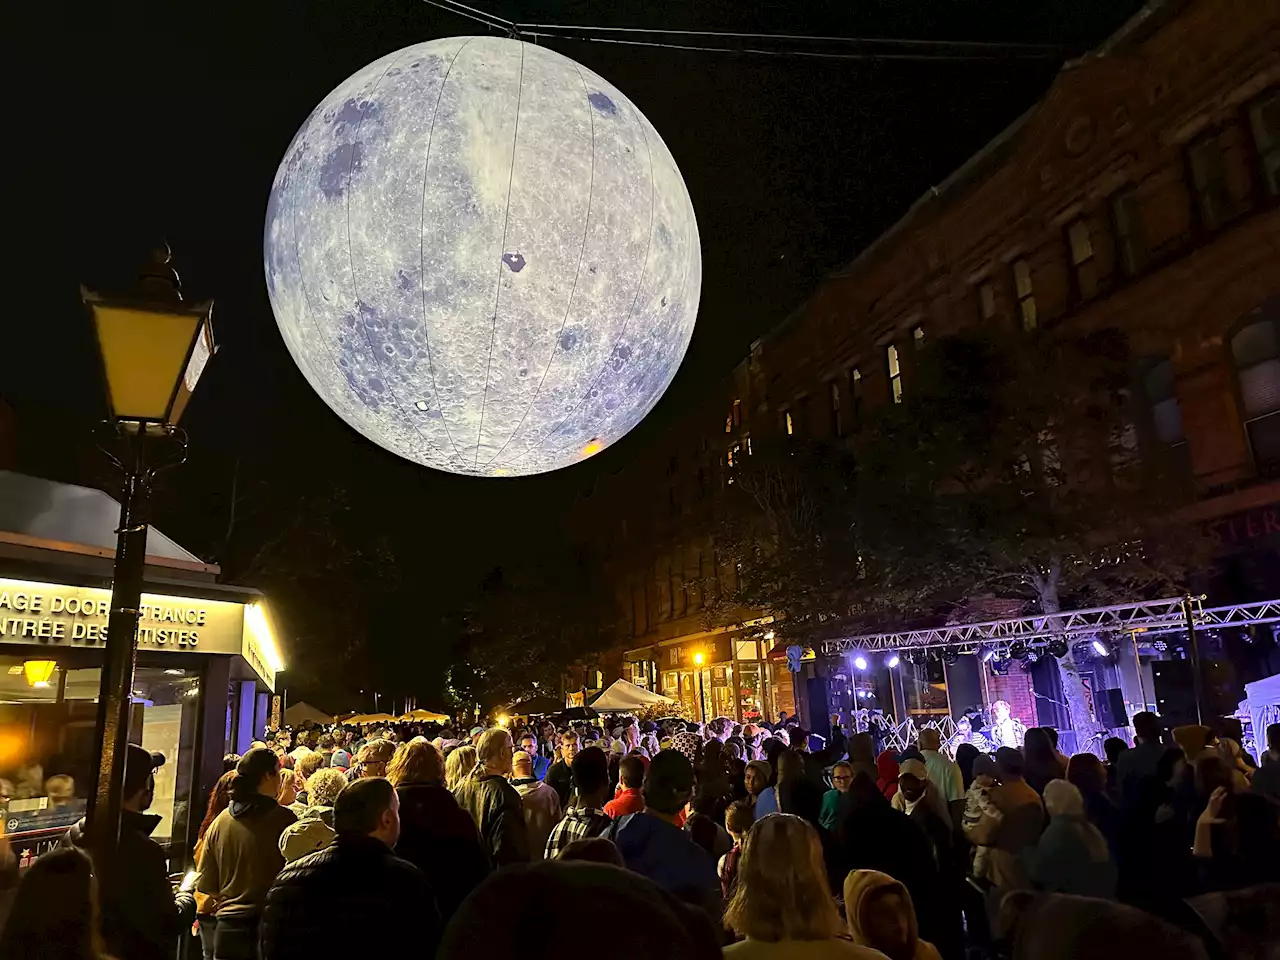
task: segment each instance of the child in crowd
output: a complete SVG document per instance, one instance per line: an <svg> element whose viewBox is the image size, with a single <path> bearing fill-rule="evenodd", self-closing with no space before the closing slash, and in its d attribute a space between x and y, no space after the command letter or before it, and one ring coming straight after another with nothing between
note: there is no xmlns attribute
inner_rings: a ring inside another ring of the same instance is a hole
<svg viewBox="0 0 1280 960"><path fill-rule="evenodd" d="M733 842L733 847L719 859L717 873L722 885L722 892L727 900L731 895L733 885L736 879L738 863L742 850L742 842L754 821L754 812L752 803L749 799L732 802L728 807L725 816L725 827Z"/></svg>

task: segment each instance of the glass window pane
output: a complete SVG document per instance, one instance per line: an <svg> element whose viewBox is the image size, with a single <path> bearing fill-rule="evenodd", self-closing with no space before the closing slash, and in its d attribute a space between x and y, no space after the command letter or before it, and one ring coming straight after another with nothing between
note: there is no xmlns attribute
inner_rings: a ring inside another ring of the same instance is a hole
<svg viewBox="0 0 1280 960"><path fill-rule="evenodd" d="M1068 238L1073 265L1079 265L1094 256L1088 226L1082 221L1078 220L1071 223L1068 229Z"/></svg>
<svg viewBox="0 0 1280 960"><path fill-rule="evenodd" d="M1154 404L1174 396L1174 385L1173 369L1171 361L1166 360L1152 366L1144 378L1144 388L1148 401Z"/></svg>
<svg viewBox="0 0 1280 960"><path fill-rule="evenodd" d="M1155 434L1160 442L1171 445L1183 441L1185 437L1178 402L1174 396L1152 405L1152 415Z"/></svg>
<svg viewBox="0 0 1280 960"><path fill-rule="evenodd" d="M1257 416L1280 410L1280 359L1270 359L1239 371L1241 391L1245 412L1249 416Z"/></svg>
<svg viewBox="0 0 1280 960"><path fill-rule="evenodd" d="M1280 356L1280 338L1277 324L1270 320L1262 320L1241 329L1232 337L1232 352L1237 366L1247 366L1263 360Z"/></svg>
<svg viewBox="0 0 1280 960"><path fill-rule="evenodd" d="M1247 426L1251 449L1255 460L1258 464L1274 467L1280 464L1280 414L1275 414L1250 422Z"/></svg>
<svg viewBox="0 0 1280 960"><path fill-rule="evenodd" d="M891 344L886 348L886 354L889 377L897 377L900 373L900 368L898 351L895 345Z"/></svg>
<svg viewBox="0 0 1280 960"><path fill-rule="evenodd" d="M1030 296L1032 292L1032 284L1029 266L1025 260L1019 259L1014 262L1013 267L1016 293L1020 299Z"/></svg>

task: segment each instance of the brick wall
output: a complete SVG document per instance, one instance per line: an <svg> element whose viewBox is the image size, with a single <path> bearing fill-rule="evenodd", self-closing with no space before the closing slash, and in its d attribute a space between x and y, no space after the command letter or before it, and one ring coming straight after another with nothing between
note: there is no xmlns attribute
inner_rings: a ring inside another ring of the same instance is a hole
<svg viewBox="0 0 1280 960"><path fill-rule="evenodd" d="M990 702L1002 699L1010 703L1011 715L1025 724L1028 728L1039 725L1031 676L1016 667L1012 667L1007 676L996 676L991 674L989 669L984 667L987 673L986 681Z"/></svg>

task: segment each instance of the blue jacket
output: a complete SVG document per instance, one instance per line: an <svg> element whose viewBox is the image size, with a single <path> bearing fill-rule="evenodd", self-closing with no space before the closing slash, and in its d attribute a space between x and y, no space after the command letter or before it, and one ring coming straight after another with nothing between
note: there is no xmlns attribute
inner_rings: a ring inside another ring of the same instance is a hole
<svg viewBox="0 0 1280 960"><path fill-rule="evenodd" d="M621 818L611 833L628 869L644 876L685 902L706 908L718 916L721 894L715 863L710 854L694 842L683 829L646 813L636 813Z"/></svg>

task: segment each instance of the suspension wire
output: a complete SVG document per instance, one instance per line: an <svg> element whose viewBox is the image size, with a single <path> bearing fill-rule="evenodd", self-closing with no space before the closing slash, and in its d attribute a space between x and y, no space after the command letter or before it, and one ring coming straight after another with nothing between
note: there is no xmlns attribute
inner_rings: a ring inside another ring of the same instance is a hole
<svg viewBox="0 0 1280 960"><path fill-rule="evenodd" d="M956 61L1026 59L1045 59L1059 56L1061 51L1012 51L1008 50L967 53L891 52L866 51L862 52L834 52L686 44L551 33L519 28L517 36L675 50L742 55L754 55L834 60L877 61Z"/></svg>
<svg viewBox="0 0 1280 960"><path fill-rule="evenodd" d="M518 24L521 32L538 31L615 33L773 41L803 43L845 43L861 45L876 45L1007 49L1016 48L1048 52L1060 50L1061 46L1056 44L971 40L938 40L911 38L857 37L679 29L549 24Z"/></svg>
<svg viewBox="0 0 1280 960"><path fill-rule="evenodd" d="M909 60L952 61L994 59L1041 59L1061 56L1065 50L1064 46L1052 44L965 40L935 40L911 38L856 37L631 27L543 24L521 24L454 0L422 0L428 5L505 32L510 37L601 43L681 51L836 60ZM678 37L748 41L770 41L780 44L811 44L854 45L879 49L846 52L796 49L783 46L774 49L752 46L729 46L704 43L679 43L670 41L629 39L617 34L653 37ZM611 37L591 35L597 33L616 34ZM899 48L894 52L883 48Z"/></svg>

